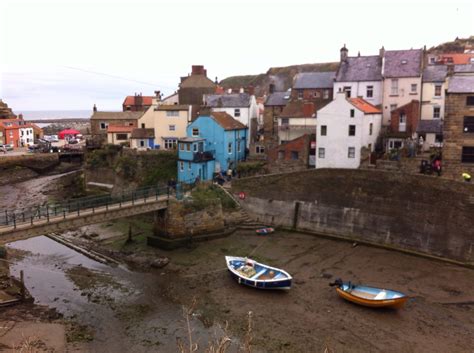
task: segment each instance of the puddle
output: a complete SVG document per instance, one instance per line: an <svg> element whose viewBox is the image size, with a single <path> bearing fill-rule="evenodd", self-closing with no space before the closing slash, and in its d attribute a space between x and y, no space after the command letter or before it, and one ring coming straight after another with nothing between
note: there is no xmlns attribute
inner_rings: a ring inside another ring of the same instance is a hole
<svg viewBox="0 0 474 353"><path fill-rule="evenodd" d="M94 339L88 346L91 352L122 352L127 351L139 353L144 352L177 352L176 337L186 338L181 307L167 300L155 274L136 273L123 268L104 265L88 258L44 236L41 236L8 244L9 248L25 251L25 256L16 260L10 267L12 275L19 277L20 270L24 270L25 284L37 303L54 308L66 317L72 318L81 325L87 325L95 331ZM196 340L205 345L216 332L216 327L206 328L197 318L192 319L193 334Z"/></svg>

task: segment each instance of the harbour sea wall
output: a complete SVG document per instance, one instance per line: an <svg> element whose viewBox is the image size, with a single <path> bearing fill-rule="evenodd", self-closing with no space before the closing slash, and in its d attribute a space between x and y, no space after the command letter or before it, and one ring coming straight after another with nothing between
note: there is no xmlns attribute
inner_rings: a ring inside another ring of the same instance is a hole
<svg viewBox="0 0 474 353"><path fill-rule="evenodd" d="M377 245L444 258L470 265L474 265L474 185L468 183L456 182L429 176L422 176L371 170L322 169L310 171L245 178L233 181L232 191L236 196L243 192L245 197L240 203L250 216L256 220L270 225Z"/></svg>

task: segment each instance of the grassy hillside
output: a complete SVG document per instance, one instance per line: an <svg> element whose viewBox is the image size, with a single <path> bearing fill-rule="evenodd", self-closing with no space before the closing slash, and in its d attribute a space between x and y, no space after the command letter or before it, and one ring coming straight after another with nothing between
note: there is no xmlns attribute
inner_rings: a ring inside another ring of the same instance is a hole
<svg viewBox="0 0 474 353"><path fill-rule="evenodd" d="M309 64L295 65L284 67L278 67L270 68L265 74L236 76L229 77L221 81L219 84L225 88L238 88L253 85L257 95L262 95L268 93L268 88L270 83L275 84L276 90L279 91L284 91L292 86L293 78L297 73L304 72L317 72L336 71L338 67L339 63L333 63L325 63Z"/></svg>

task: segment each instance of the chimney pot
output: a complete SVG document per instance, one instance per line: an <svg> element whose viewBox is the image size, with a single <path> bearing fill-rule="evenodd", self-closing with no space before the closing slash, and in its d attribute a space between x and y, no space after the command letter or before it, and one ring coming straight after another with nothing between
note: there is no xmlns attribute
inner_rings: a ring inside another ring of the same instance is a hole
<svg viewBox="0 0 474 353"><path fill-rule="evenodd" d="M95 103L93 106L93 112L97 112L97 108Z"/></svg>

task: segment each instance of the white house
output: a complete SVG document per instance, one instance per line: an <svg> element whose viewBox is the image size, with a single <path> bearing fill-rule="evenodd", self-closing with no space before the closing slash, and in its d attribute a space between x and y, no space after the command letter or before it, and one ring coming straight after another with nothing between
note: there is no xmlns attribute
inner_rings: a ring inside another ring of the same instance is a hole
<svg viewBox="0 0 474 353"><path fill-rule="evenodd" d="M250 128L250 123L252 118L258 118L258 107L255 96L244 93L213 94L204 95L204 104L209 107L210 107L213 112L225 112L249 128ZM249 143L249 138L247 141L247 148Z"/></svg>
<svg viewBox="0 0 474 353"><path fill-rule="evenodd" d="M20 125L19 132L19 138L20 146L24 146L25 147L33 144L34 142L34 134L33 129L31 125Z"/></svg>
<svg viewBox="0 0 474 353"><path fill-rule="evenodd" d="M367 152L373 152L382 126L382 113L380 109L360 98L347 98L345 91L340 91L335 94L335 99L317 112L316 145L317 149L316 156L316 168L345 168L354 169L359 167L361 163L361 151L365 148Z"/></svg>
<svg viewBox="0 0 474 353"><path fill-rule="evenodd" d="M357 97L361 97L372 105L378 105L382 104L383 93L382 74L382 62L384 54L384 48L381 49L379 55L371 56L364 56L348 57L348 49L344 46L341 50L340 61L340 65L335 77L334 88L334 92L345 91L348 98ZM337 97L334 94L334 99Z"/></svg>

